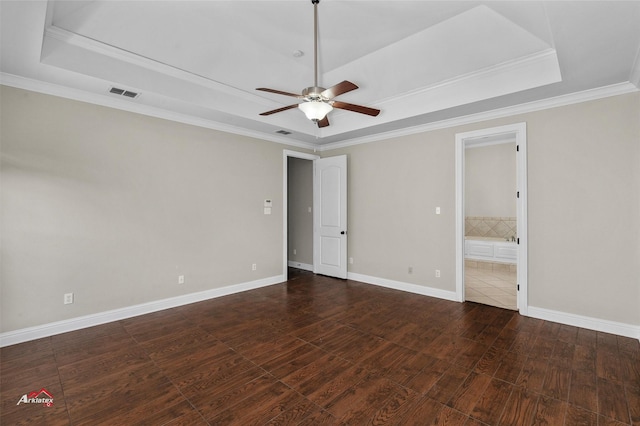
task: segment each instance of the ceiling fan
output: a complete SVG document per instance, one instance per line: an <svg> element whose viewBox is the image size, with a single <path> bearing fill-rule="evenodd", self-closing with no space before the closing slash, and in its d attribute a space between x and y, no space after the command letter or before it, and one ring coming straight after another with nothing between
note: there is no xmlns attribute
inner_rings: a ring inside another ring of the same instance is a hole
<svg viewBox="0 0 640 426"><path fill-rule="evenodd" d="M329 121L327 115L334 108L342 109L372 116L377 116L381 110L335 100L333 99L337 96L359 88L353 83L345 80L327 89L318 86L318 22L317 7L320 0L310 0L314 7L314 85L303 90L301 95L268 88L257 88L257 90L293 97L303 100L302 102L262 113L260 115L265 116L295 108L297 107L305 113L306 117L317 124L319 128L329 126Z"/></svg>

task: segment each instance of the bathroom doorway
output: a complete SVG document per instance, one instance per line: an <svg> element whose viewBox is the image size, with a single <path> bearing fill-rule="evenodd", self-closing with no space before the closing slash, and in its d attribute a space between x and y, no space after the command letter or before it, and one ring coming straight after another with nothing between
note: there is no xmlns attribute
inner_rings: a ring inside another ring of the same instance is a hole
<svg viewBox="0 0 640 426"><path fill-rule="evenodd" d="M485 137L473 140L468 140L465 144L465 180L464 184L465 228L464 294L465 300L513 310L517 310L517 230L516 193L517 189L516 176L516 148L515 135L508 134L497 137Z"/></svg>
<svg viewBox="0 0 640 426"><path fill-rule="evenodd" d="M456 293L459 301L473 301L508 309L516 309L525 315L527 310L526 253L526 123L456 134Z"/></svg>

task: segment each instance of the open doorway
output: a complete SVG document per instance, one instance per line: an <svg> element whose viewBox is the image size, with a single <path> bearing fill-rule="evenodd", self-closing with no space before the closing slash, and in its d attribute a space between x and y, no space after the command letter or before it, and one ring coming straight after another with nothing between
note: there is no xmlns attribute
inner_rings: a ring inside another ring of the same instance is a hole
<svg viewBox="0 0 640 426"><path fill-rule="evenodd" d="M313 185L314 161L320 158L319 156L295 151L284 150L283 155L283 258L283 273L285 281L288 277L288 267L293 267L304 270L313 271Z"/></svg>
<svg viewBox="0 0 640 426"><path fill-rule="evenodd" d="M526 123L512 125L456 134L456 293L459 301L469 300L510 309L517 309L524 315L527 310L527 251L526 184Z"/></svg>
<svg viewBox="0 0 640 426"><path fill-rule="evenodd" d="M313 272L313 164L313 160L292 157L288 157L288 189L287 193L288 205L287 211L288 221L287 226L288 266L295 268Z"/></svg>
<svg viewBox="0 0 640 426"><path fill-rule="evenodd" d="M485 137L465 141L465 170L464 195L465 217L464 231L465 238L464 259L464 296L465 300L513 310L517 310L517 220L516 143L514 134L508 134L497 137Z"/></svg>

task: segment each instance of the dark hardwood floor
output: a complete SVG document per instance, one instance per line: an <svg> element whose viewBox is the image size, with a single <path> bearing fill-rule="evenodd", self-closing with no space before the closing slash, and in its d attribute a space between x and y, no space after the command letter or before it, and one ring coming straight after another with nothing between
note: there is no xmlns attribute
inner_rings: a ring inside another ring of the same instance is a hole
<svg viewBox="0 0 640 426"><path fill-rule="evenodd" d="M1 425L207 425L360 425L369 424L416 425L439 424L466 425L640 425L640 346L638 340L523 317L515 312L473 303L461 304L292 270L289 282L4 348L1 352ZM45 388L54 398L53 406L18 403L22 395Z"/></svg>

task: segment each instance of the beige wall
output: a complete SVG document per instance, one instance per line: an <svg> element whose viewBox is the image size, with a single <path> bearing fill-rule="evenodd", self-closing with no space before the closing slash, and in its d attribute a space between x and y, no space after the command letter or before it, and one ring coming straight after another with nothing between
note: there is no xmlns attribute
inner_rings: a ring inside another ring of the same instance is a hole
<svg viewBox="0 0 640 426"><path fill-rule="evenodd" d="M2 234L1 285L2 332L281 274L282 262L282 145L195 127L10 88L1 88L2 211L0 229ZM640 326L640 94L636 93L495 120L323 152L323 156L349 154L349 256L355 259L350 272L455 291L455 208L454 133L526 121L527 125L529 197L529 305ZM273 215L263 216L263 199L274 199ZM77 303L62 305L62 294L74 291ZM180 273L187 277L184 286L176 283ZM434 278L434 269L442 270L442 278ZM258 263L258 271L251 272L251 263ZM434 215L438 205L443 214Z"/></svg>
<svg viewBox="0 0 640 426"><path fill-rule="evenodd" d="M417 134L387 141L377 142L324 152L324 156L348 154L348 227L349 231L348 252L355 262L348 267L350 272L446 290L455 291L455 161L454 130L446 129L423 134ZM435 278L435 269L441 270L441 278ZM441 215L435 215L435 207L441 207ZM413 273L409 273L409 267L413 267Z"/></svg>
<svg viewBox="0 0 640 426"><path fill-rule="evenodd" d="M313 167L313 161L292 157L288 157L288 164L288 261L297 262L313 265Z"/></svg>
<svg viewBox="0 0 640 426"><path fill-rule="evenodd" d="M1 152L2 204L1 314L2 332L27 327L282 274L282 145L2 86ZM273 199L273 215L263 215L263 201L268 198ZM75 304L63 306L63 293L75 292ZM177 275L185 275L185 284L178 285ZM257 271L251 271L252 262L257 264Z"/></svg>
<svg viewBox="0 0 640 426"><path fill-rule="evenodd" d="M529 150L529 265L530 305L582 315L640 325L640 93L635 93L526 115Z"/></svg>
<svg viewBox="0 0 640 426"><path fill-rule="evenodd" d="M355 259L350 271L365 275L455 291L455 209L454 142L456 133L526 121L528 138L529 304L536 307L640 326L640 166L640 94L635 93L494 120L328 151L323 156L347 154L349 159L349 255ZM441 279L434 278L434 269L441 269ZM442 208L442 215L434 215L436 205ZM413 265L414 273L408 274L407 267Z"/></svg>
<svg viewBox="0 0 640 426"><path fill-rule="evenodd" d="M486 217L516 217L516 192L517 188L516 179L516 142L468 148L465 151L465 216Z"/></svg>

